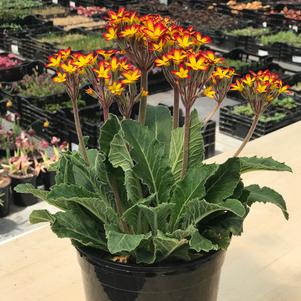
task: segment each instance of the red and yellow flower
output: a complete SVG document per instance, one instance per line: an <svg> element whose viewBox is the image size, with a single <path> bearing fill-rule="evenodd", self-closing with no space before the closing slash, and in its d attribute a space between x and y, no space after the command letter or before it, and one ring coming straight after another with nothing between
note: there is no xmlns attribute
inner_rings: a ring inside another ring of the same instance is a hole
<svg viewBox="0 0 301 301"><path fill-rule="evenodd" d="M136 82L141 76L141 71L139 69L135 68L134 70L127 71L122 73L122 74L124 78L122 81L123 84L132 84Z"/></svg>
<svg viewBox="0 0 301 301"><path fill-rule="evenodd" d="M108 86L109 91L113 94L118 96L121 95L124 90L124 88L122 84L123 83L118 82L114 82Z"/></svg>
<svg viewBox="0 0 301 301"><path fill-rule="evenodd" d="M186 79L190 77L189 73L189 69L187 69L182 65L180 65L178 72L177 70L173 70L172 73L180 79Z"/></svg>
<svg viewBox="0 0 301 301"><path fill-rule="evenodd" d="M49 56L48 59L49 63L45 66L49 67L53 67L56 68L60 66L62 59L62 55L60 54L56 54L52 56Z"/></svg>
<svg viewBox="0 0 301 301"><path fill-rule="evenodd" d="M108 65L105 61L101 61L98 65L98 68L94 68L93 70L96 74L98 79L99 78L108 79L110 78L110 74L109 74L111 70L110 66L108 66Z"/></svg>

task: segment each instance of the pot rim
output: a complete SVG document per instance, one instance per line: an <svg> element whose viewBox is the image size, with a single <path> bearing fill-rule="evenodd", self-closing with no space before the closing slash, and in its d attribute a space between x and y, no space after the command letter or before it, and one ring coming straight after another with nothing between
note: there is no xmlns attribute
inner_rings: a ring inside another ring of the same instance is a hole
<svg viewBox="0 0 301 301"><path fill-rule="evenodd" d="M129 264L117 263L104 258L103 257L107 255L113 256L112 254L99 250L94 249L90 247L80 246L75 246L75 247L79 254L79 256L83 256L87 258L85 259L96 266L101 266L113 270L117 270L121 272L149 273L164 274L173 273L176 271L177 273L184 272L188 270L192 270L199 266L204 264L209 261L215 260L217 256L218 257L224 257L226 251L221 249L216 251L212 251L205 255L197 259L188 262L182 261L184 262L179 261L172 263L159 263L150 265L144 264Z"/></svg>

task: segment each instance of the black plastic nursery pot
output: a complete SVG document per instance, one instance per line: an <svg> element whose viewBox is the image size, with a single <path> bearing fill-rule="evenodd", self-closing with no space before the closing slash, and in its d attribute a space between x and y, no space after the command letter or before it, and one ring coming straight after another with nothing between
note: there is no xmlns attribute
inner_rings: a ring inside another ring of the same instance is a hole
<svg viewBox="0 0 301 301"><path fill-rule="evenodd" d="M23 207L30 206L38 202L37 198L31 194L24 193L19 193L14 190L15 187L20 184L32 184L35 188L37 185L37 178L35 175L29 174L29 175L22 177L14 175L10 175L11 181L12 195L12 199L15 205Z"/></svg>
<svg viewBox="0 0 301 301"><path fill-rule="evenodd" d="M50 190L50 189L54 184L55 186L55 180L56 172L54 171L46 171L41 174L42 180L44 187L45 190Z"/></svg>
<svg viewBox="0 0 301 301"><path fill-rule="evenodd" d="M5 183L1 186L0 187L0 195L3 194L2 199L1 197L2 205L2 207L0 204L0 217L4 217L8 215L10 211L11 197L11 182L10 178L6 178Z"/></svg>
<svg viewBox="0 0 301 301"><path fill-rule="evenodd" d="M217 299L220 274L225 256L225 251L220 251L209 254L195 261L170 264L160 264L151 266L114 263L103 258L101 253L91 249L77 247L79 263L81 267L86 296L86 301L152 301L156 300L161 301L216 301Z"/></svg>

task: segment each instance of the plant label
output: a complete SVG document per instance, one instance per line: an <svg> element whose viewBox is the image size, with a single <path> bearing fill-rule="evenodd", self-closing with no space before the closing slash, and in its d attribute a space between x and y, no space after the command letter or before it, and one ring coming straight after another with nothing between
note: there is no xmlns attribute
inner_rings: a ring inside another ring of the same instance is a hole
<svg viewBox="0 0 301 301"><path fill-rule="evenodd" d="M11 52L14 54L19 55L19 53L18 46L13 44L11 46Z"/></svg>
<svg viewBox="0 0 301 301"><path fill-rule="evenodd" d="M297 63L301 63L301 56L292 56L292 62Z"/></svg>
<svg viewBox="0 0 301 301"><path fill-rule="evenodd" d="M74 1L70 1L69 4L70 7L75 8L76 7L76 3Z"/></svg>
<svg viewBox="0 0 301 301"><path fill-rule="evenodd" d="M265 29L267 26L267 22L263 22L262 25Z"/></svg>
<svg viewBox="0 0 301 301"><path fill-rule="evenodd" d="M71 143L71 151L78 151L79 150L79 146L77 144L73 143Z"/></svg>
<svg viewBox="0 0 301 301"><path fill-rule="evenodd" d="M168 0L160 0L158 1L162 4L168 5Z"/></svg>
<svg viewBox="0 0 301 301"><path fill-rule="evenodd" d="M52 0L53 5L54 4L58 4L58 0Z"/></svg>
<svg viewBox="0 0 301 301"><path fill-rule="evenodd" d="M296 32L298 32L298 26L297 25L293 25L292 29Z"/></svg>
<svg viewBox="0 0 301 301"><path fill-rule="evenodd" d="M268 51L261 49L259 49L258 52L258 56L267 56L269 54Z"/></svg>

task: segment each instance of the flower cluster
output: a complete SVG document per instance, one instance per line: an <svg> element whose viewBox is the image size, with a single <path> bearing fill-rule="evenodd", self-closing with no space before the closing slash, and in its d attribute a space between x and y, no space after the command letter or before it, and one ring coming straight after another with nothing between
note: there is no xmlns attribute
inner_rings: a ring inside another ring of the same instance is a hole
<svg viewBox="0 0 301 301"><path fill-rule="evenodd" d="M181 49L172 49L167 53L156 59L155 63L157 67L162 67L168 80L172 85L177 87L180 93L184 106L191 108L194 102L201 94L205 85L209 79L214 70L215 65L222 61L222 58L216 57L212 51L205 51L199 50L195 51L191 49L187 50Z"/></svg>
<svg viewBox="0 0 301 301"><path fill-rule="evenodd" d="M208 87L204 90L204 95L210 98L213 98L219 104L221 104L230 88L233 78L235 74L235 70L232 68L225 68L218 66L217 66L215 70L212 74L209 83Z"/></svg>
<svg viewBox="0 0 301 301"><path fill-rule="evenodd" d="M241 79L237 79L235 83L230 86L233 91L239 91L245 100L246 99L250 103L251 107L256 115L260 115L266 108L270 104L281 94L287 92L289 87L283 84L278 75L278 74L270 72L269 70L261 71L254 73L256 72L251 72Z"/></svg>
<svg viewBox="0 0 301 301"><path fill-rule="evenodd" d="M87 90L87 93L96 98L102 106L104 115L104 119L105 121L108 117L109 108L115 99L117 103L120 111L125 118L129 118L134 104L139 101L142 94L146 93L146 91L137 92L136 83L141 78L141 71L129 62L127 58L122 56L116 51L97 50L97 58L95 67L86 69L86 74L93 87Z"/></svg>
<svg viewBox="0 0 301 301"><path fill-rule="evenodd" d="M108 40L115 40L121 49L126 50L126 54L130 61L141 70L148 72L152 67L155 56L153 49L159 46L153 46L155 45L160 45L165 38L170 22L171 22L169 18L163 18L158 15L152 15L140 16L135 12L126 11L125 8L120 8L118 12L110 11L108 13L107 31L104 33L104 37Z"/></svg>

